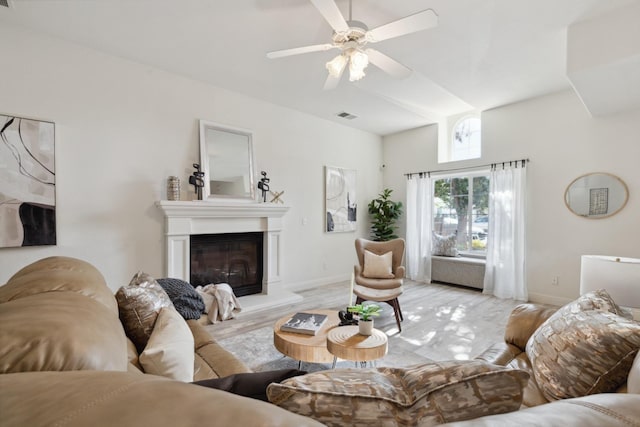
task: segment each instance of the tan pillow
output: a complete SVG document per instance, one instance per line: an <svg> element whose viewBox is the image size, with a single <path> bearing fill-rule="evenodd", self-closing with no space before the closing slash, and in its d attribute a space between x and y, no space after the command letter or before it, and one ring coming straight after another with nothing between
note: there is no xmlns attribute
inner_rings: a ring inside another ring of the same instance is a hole
<svg viewBox="0 0 640 427"><path fill-rule="evenodd" d="M363 276L368 278L387 279L393 278L395 277L392 271L392 252L388 252L382 255L378 255L366 250L364 252L364 265Z"/></svg>
<svg viewBox="0 0 640 427"><path fill-rule="evenodd" d="M158 314L162 308L172 306L172 304L167 294L157 282L152 277L147 274L139 271L132 279L129 285L121 287L115 294L118 304L120 319L127 335L134 343L139 354L144 350L156 320Z"/></svg>
<svg viewBox="0 0 640 427"><path fill-rule="evenodd" d="M312 418L329 426L360 426L383 425L428 426L517 410L521 406L523 388L529 377L526 371L514 370L477 360L469 361L452 361L432 363L405 368L356 369L329 370L292 378L282 382L270 384L267 391L269 401L292 412Z"/></svg>
<svg viewBox="0 0 640 427"><path fill-rule="evenodd" d="M189 327L182 316L172 307L163 307L160 312L146 347L139 357L139 361L145 372L151 374L162 376L185 382L192 382L194 375L194 338Z"/></svg>
<svg viewBox="0 0 640 427"><path fill-rule="evenodd" d="M608 311L590 310L576 312L560 309L539 327L529 340L526 347L526 353L530 360L536 381L541 391L548 400L555 400L589 395L599 393L613 392L626 381L634 359L640 347L640 323L617 315Z"/></svg>

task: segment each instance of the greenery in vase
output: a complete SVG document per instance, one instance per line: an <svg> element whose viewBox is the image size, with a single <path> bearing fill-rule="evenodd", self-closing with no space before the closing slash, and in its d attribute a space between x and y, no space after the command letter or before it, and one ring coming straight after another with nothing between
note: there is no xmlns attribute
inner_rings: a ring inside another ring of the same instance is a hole
<svg viewBox="0 0 640 427"><path fill-rule="evenodd" d="M370 304L366 305L358 304L354 306L350 306L347 308L348 312L353 313L358 315L360 320L365 321L369 321L374 316L379 316L381 308L376 304Z"/></svg>
<svg viewBox="0 0 640 427"><path fill-rule="evenodd" d="M372 224L371 229L375 237L374 241L386 241L394 239L398 237L394 232L396 220L402 215L402 202L395 202L389 199L393 190L389 189L385 189L380 193L378 198L371 201L368 206L368 211L372 216Z"/></svg>

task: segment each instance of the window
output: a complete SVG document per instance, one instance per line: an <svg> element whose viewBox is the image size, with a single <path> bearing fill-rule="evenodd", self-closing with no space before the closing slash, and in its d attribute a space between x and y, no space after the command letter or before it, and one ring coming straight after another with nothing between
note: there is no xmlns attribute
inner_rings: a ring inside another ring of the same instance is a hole
<svg viewBox="0 0 640 427"><path fill-rule="evenodd" d="M479 158L481 157L481 121L479 117L473 116L465 116L456 122L452 130L451 137L451 161Z"/></svg>
<svg viewBox="0 0 640 427"><path fill-rule="evenodd" d="M457 247L460 252L464 252L485 255L486 248L489 214L488 208L489 196L489 177L488 172L480 172L480 173L442 177L434 181L433 231L441 235L457 234Z"/></svg>

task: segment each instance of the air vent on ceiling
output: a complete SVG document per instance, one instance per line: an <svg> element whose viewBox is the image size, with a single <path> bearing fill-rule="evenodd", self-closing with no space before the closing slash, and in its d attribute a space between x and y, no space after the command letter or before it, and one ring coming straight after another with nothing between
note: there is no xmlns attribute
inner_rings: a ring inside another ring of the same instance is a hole
<svg viewBox="0 0 640 427"><path fill-rule="evenodd" d="M337 116L345 119L352 120L358 117L356 116L351 114L343 111L344 112L337 113Z"/></svg>
<svg viewBox="0 0 640 427"><path fill-rule="evenodd" d="M0 6L10 8L12 7L11 0L0 0Z"/></svg>

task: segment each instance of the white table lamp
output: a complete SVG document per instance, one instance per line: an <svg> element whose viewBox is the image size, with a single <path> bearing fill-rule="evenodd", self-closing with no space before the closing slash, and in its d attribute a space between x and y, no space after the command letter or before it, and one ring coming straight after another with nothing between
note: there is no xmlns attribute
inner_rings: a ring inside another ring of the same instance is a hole
<svg viewBox="0 0 640 427"><path fill-rule="evenodd" d="M640 304L640 259L607 256L589 255L582 255L581 260L580 289L580 295L599 289L604 289L618 305L634 309L634 318L638 319Z"/></svg>

